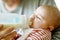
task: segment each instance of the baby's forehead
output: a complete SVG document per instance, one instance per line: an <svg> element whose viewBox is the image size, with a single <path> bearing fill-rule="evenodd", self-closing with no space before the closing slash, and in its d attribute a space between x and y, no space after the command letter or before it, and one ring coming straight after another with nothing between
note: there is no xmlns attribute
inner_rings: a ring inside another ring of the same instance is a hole
<svg viewBox="0 0 60 40"><path fill-rule="evenodd" d="M36 13L39 14L44 14L48 13L53 9L49 10L47 8L43 7L39 7L34 11L35 15Z"/></svg>
<svg viewBox="0 0 60 40"><path fill-rule="evenodd" d="M46 16L47 15L47 11L39 8L35 10L34 13L36 15L42 16Z"/></svg>
<svg viewBox="0 0 60 40"><path fill-rule="evenodd" d="M50 6L40 6L42 7L38 7L34 12L36 14L42 15L44 16L47 15L45 16L49 15L47 16L51 15L52 16L57 14L58 16L58 12L59 12L57 8Z"/></svg>

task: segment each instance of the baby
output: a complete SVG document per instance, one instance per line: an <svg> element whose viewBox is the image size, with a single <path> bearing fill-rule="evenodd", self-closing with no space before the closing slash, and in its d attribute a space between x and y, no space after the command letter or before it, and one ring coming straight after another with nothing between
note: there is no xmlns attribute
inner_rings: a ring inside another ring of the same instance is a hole
<svg viewBox="0 0 60 40"><path fill-rule="evenodd" d="M60 14L58 9L54 7L50 6L40 6L40 7L36 9L37 10L33 12L35 13L31 15L30 19L30 23L29 27L31 28L27 29L23 29L23 35L20 36L20 38L14 40L51 40L51 31L52 31L58 27L59 25L60 27ZM4 38L7 39L7 38L10 39L8 37ZM14 34L16 34L15 32ZM13 33L12 34L13 36Z"/></svg>
<svg viewBox="0 0 60 40"><path fill-rule="evenodd" d="M52 31L58 27L59 25L60 27L60 14L57 8L50 6L46 6L48 5L44 6L46 5L42 6L41 6L35 10L34 14L31 15L30 20L30 27L33 29L29 34L26 39L27 40L51 40L51 31Z"/></svg>

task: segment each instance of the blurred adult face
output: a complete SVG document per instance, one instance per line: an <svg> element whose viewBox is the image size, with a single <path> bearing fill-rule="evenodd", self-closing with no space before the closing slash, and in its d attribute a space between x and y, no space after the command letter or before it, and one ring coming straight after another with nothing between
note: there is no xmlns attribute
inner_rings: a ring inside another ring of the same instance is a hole
<svg viewBox="0 0 60 40"><path fill-rule="evenodd" d="M19 3L20 0L5 0L3 1L9 5L11 5Z"/></svg>

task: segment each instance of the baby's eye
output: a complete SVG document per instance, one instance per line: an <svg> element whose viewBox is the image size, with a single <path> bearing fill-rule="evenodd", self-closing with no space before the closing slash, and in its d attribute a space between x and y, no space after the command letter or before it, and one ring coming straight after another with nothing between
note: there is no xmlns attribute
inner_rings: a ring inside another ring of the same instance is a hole
<svg viewBox="0 0 60 40"><path fill-rule="evenodd" d="M40 20L41 20L37 15L36 17Z"/></svg>

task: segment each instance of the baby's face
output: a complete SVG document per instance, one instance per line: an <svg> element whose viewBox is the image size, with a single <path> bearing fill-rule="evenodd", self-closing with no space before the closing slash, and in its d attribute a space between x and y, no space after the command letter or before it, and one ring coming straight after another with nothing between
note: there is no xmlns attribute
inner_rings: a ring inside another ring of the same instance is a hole
<svg viewBox="0 0 60 40"><path fill-rule="evenodd" d="M52 21L53 23L52 17L55 18L52 16L50 17L48 12L42 9L40 10L36 10L34 13L34 17L35 17L33 21L33 28L38 28L49 29L50 31L54 29L53 24L51 26ZM42 11L41 12L41 10L42 10ZM47 15L47 13L48 13L48 14Z"/></svg>
<svg viewBox="0 0 60 40"><path fill-rule="evenodd" d="M50 6L42 6L38 8L37 8L34 13L31 17L30 21L31 19L31 22L30 27L35 28L40 28L47 29L51 31L55 29L56 27L60 26L60 15L58 9L54 7Z"/></svg>
<svg viewBox="0 0 60 40"><path fill-rule="evenodd" d="M41 14L36 14L35 17L33 24L33 28L41 28L45 29L50 30L50 31L54 29L55 28L51 25L48 24L50 23L49 20L46 19L46 15L43 13L39 13ZM49 19L49 18L48 17L48 19Z"/></svg>
<svg viewBox="0 0 60 40"><path fill-rule="evenodd" d="M43 13L38 13L40 14L37 13L36 12L34 21L33 26L35 28L45 28L43 29L47 28L48 25L47 24L46 15Z"/></svg>

